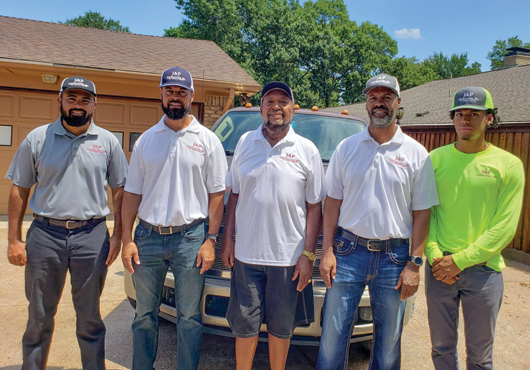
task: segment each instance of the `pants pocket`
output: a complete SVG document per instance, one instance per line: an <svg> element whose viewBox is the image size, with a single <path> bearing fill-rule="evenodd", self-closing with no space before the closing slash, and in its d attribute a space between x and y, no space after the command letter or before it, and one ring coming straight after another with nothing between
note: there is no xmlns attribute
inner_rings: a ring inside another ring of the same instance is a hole
<svg viewBox="0 0 530 370"><path fill-rule="evenodd" d="M345 255L349 253L353 250L354 245L353 242L339 236L335 236L333 246L334 253L337 255Z"/></svg>

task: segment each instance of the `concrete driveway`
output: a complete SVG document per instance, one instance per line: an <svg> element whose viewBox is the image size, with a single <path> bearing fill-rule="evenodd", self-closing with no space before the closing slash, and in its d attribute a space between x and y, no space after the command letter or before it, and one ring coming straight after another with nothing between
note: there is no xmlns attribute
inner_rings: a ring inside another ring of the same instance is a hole
<svg viewBox="0 0 530 370"><path fill-rule="evenodd" d="M530 266L508 260L508 267L504 270L505 294L498 322L494 353L494 364L497 369L530 369L530 353L527 346L530 333ZM7 246L7 223L0 220L0 299L0 327L2 331L0 345L0 369L9 370L21 369L21 338L25 328L27 316L27 303L24 293L24 269L9 264L5 253ZM134 313L123 292L122 269L121 260L111 265L101 303L101 309L107 329L106 349L107 369L127 369L131 367L132 345L130 326ZM47 369L58 370L81 369L79 352L75 335L75 314L71 303L70 287L67 283L56 317L56 326ZM433 369L430 357L430 342L427 322L423 281L417 296L414 317L404 330L402 346L402 368L408 370ZM200 369L235 369L233 339L205 334ZM176 330L173 324L162 320L160 327L160 334L158 358L155 367L159 370L176 368ZM287 364L287 369L314 369L318 350L314 347L291 346ZM349 369L368 369L369 353L359 345L353 345ZM268 351L266 343L259 343L253 369L268 369ZM465 351L462 328L459 349L461 364L465 365ZM25 221L25 228L30 224Z"/></svg>

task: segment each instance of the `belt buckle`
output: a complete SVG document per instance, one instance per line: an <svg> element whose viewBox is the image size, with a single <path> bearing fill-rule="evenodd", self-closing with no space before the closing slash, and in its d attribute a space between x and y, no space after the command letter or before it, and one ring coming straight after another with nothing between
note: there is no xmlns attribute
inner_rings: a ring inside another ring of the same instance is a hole
<svg viewBox="0 0 530 370"><path fill-rule="evenodd" d="M378 241L376 240L367 240L367 243L366 248L369 249L367 250L372 252L376 251L375 252L379 251L379 249L372 249L371 243L374 242Z"/></svg>
<svg viewBox="0 0 530 370"><path fill-rule="evenodd" d="M167 229L168 227L169 232L162 232L162 229L166 227L159 227L159 234L162 235L169 235L173 234L173 228L172 226L168 226Z"/></svg>
<svg viewBox="0 0 530 370"><path fill-rule="evenodd" d="M79 221L69 220L67 220L65 223L65 228L69 230L73 229L76 227L74 226L70 226L71 223L75 224L76 223Z"/></svg>

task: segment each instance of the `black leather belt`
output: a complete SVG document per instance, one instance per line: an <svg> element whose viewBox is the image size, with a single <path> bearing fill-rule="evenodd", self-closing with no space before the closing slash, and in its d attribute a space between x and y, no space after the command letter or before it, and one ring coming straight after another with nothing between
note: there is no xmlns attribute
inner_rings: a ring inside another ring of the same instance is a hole
<svg viewBox="0 0 530 370"><path fill-rule="evenodd" d="M182 233L196 226L205 221L204 219L197 219L189 224L178 226L159 226L151 224L141 218L139 224L143 227L149 230L155 231L161 235L168 235L176 233Z"/></svg>
<svg viewBox="0 0 530 370"><path fill-rule="evenodd" d="M390 250L395 247L400 246L404 244L409 242L409 239L399 238L384 240L373 239L369 239L363 238L348 231L338 226L337 231L337 235L343 238L353 242L366 248L370 251L381 251Z"/></svg>
<svg viewBox="0 0 530 370"><path fill-rule="evenodd" d="M69 230L80 228L86 226L88 228L92 228L102 222L106 220L106 217L99 218L95 219L83 220L61 220L50 218L35 214L33 214L34 218L39 221L45 223L49 225L61 227L65 228Z"/></svg>

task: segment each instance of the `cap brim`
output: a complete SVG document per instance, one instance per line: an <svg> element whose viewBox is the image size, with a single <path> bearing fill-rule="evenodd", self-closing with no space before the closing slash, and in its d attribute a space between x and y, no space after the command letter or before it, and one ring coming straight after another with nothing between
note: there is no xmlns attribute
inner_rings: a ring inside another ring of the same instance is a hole
<svg viewBox="0 0 530 370"><path fill-rule="evenodd" d="M61 94L65 92L65 91L74 90L78 90L85 91L89 93L95 97L97 97L97 94L90 90L78 87L69 87L62 89L60 92Z"/></svg>
<svg viewBox="0 0 530 370"><path fill-rule="evenodd" d="M464 105L461 106L455 107L450 109L449 111L454 111L460 109L468 109L484 111L489 109L491 109L483 106Z"/></svg>
<svg viewBox="0 0 530 370"><path fill-rule="evenodd" d="M194 92L194 89L190 89L189 87L182 84L174 83L165 83L160 85L159 88L170 86L176 86L184 88L193 92Z"/></svg>
<svg viewBox="0 0 530 370"><path fill-rule="evenodd" d="M365 95L372 89L378 87L384 87L392 91L398 95L399 98L400 94L397 90L396 90L388 86L384 85L375 85L377 86L372 86L368 88L366 88L362 91L363 95Z"/></svg>

